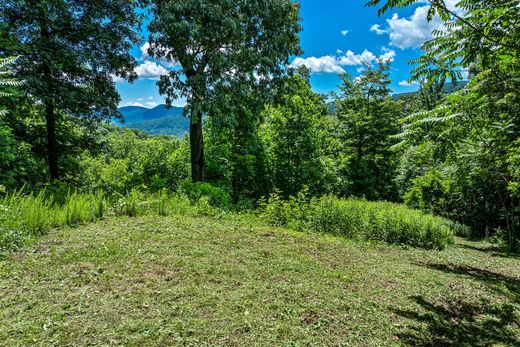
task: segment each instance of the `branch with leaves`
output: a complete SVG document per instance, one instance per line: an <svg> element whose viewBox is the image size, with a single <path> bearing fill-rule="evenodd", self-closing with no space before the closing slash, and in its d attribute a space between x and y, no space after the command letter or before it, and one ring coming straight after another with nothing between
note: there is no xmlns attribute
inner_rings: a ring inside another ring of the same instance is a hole
<svg viewBox="0 0 520 347"><path fill-rule="evenodd" d="M23 81L19 81L11 77L12 76L12 72L10 68L15 61L19 57L10 57L6 58L0 58L0 98L6 98L14 96L13 88L21 87L23 85ZM0 118L8 114L8 110L0 106Z"/></svg>

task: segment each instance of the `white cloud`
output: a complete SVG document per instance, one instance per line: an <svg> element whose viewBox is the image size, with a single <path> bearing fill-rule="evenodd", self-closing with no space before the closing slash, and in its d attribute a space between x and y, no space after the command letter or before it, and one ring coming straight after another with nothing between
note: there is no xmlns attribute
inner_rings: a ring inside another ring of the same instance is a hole
<svg viewBox="0 0 520 347"><path fill-rule="evenodd" d="M111 75L112 79L115 83L119 83L127 81L125 79L119 76L115 75Z"/></svg>
<svg viewBox="0 0 520 347"><path fill-rule="evenodd" d="M426 41L432 39L432 31L442 27L442 21L437 15L430 21L427 20L429 6L417 7L412 16L408 18L401 18L396 14L387 20L388 26L388 33L390 40L390 45L403 49L410 48L419 48Z"/></svg>
<svg viewBox="0 0 520 347"><path fill-rule="evenodd" d="M169 72L163 66L156 64L158 63L152 62L147 60L142 64L135 68L134 70L139 77L140 78L144 78L153 80L157 80L163 75L167 74Z"/></svg>
<svg viewBox="0 0 520 347"><path fill-rule="evenodd" d="M338 62L335 56L323 56L321 57L314 57L302 58L298 57L292 62L291 66L295 67L302 66L306 66L311 72L318 73L334 73L339 74L345 72Z"/></svg>
<svg viewBox="0 0 520 347"><path fill-rule="evenodd" d="M336 53L339 54L343 54L343 51L341 49L337 49Z"/></svg>
<svg viewBox="0 0 520 347"><path fill-rule="evenodd" d="M407 80L403 80L398 83L399 85L405 87L409 87L414 85L418 85L419 83L415 81L411 82Z"/></svg>
<svg viewBox="0 0 520 347"><path fill-rule="evenodd" d="M370 31L376 32L377 35L382 35L388 33L388 30L381 29L381 26L378 24L374 24L370 29Z"/></svg>
<svg viewBox="0 0 520 347"><path fill-rule="evenodd" d="M339 60L339 64L343 66L352 66L363 65L364 63L368 64L375 60L376 60L377 57L371 52L365 49L361 54L356 54L350 50L347 51L344 56L340 57Z"/></svg>
<svg viewBox="0 0 520 347"><path fill-rule="evenodd" d="M141 52L141 60L145 60L153 58L148 53L148 51L150 47L151 46L149 42L144 43L140 48ZM179 64L178 63L177 61L172 61L162 58L164 59L157 59L161 64L162 65L166 67L173 67Z"/></svg>
<svg viewBox="0 0 520 347"><path fill-rule="evenodd" d="M120 105L122 107L133 106L144 107L144 105L143 104L136 101L129 101L127 102L126 102Z"/></svg>
<svg viewBox="0 0 520 347"><path fill-rule="evenodd" d="M365 49L362 53L356 54L350 50L343 54L343 51L337 50L338 55L336 56L329 55L320 57L296 58L291 65L292 67L305 66L313 73L331 73L338 74L346 72L343 67L348 66L359 66L372 63L378 59L382 59L384 61L393 61L396 54L395 51L386 48L382 48L383 53L379 56L377 56L370 51Z"/></svg>
<svg viewBox="0 0 520 347"><path fill-rule="evenodd" d="M153 101L149 101L145 103L146 105L147 106L151 108L153 108L157 106L158 105L157 102Z"/></svg>
<svg viewBox="0 0 520 347"><path fill-rule="evenodd" d="M142 46L140 48L142 56L141 57L142 59L150 57L148 53L148 49L150 48L150 44L151 43L147 42Z"/></svg>
<svg viewBox="0 0 520 347"><path fill-rule="evenodd" d="M444 24L438 15L434 16L431 21L427 21L428 12L431 6L422 6L416 8L413 14L409 17L401 18L396 14L386 21L388 25L386 28L382 28L379 24L375 24L369 29L379 35L388 34L390 39L390 45L396 47L403 49L410 48L417 48L421 47L423 43L433 38L432 31L442 29ZM458 14L464 13L464 11L456 7L457 3L461 0L444 0L448 9ZM417 2L421 4L430 4L425 0Z"/></svg>
<svg viewBox="0 0 520 347"><path fill-rule="evenodd" d="M380 59L385 62L393 62L395 58L396 54L397 53L393 50L392 50L385 47L382 48L383 54L379 56L379 60Z"/></svg>
<svg viewBox="0 0 520 347"><path fill-rule="evenodd" d="M349 30L342 30L341 32L342 36L346 36L349 32Z"/></svg>

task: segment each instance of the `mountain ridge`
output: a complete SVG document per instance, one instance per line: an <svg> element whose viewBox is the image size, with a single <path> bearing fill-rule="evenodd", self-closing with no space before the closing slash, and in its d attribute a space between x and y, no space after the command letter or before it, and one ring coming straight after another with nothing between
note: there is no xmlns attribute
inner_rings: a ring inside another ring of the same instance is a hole
<svg viewBox="0 0 520 347"><path fill-rule="evenodd" d="M174 106L168 109L164 103L153 108L148 108L141 106L126 106L118 109L124 119L123 121L119 120L115 120L115 123L119 126L125 126L132 129L137 129L146 131L153 135L172 135L180 137L184 136L189 130L189 119L183 115L184 111L184 108Z"/></svg>

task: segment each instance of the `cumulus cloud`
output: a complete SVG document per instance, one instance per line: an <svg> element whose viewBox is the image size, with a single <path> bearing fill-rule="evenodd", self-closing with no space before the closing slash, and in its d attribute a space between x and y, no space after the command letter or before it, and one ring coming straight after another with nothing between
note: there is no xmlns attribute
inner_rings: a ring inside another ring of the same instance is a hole
<svg viewBox="0 0 520 347"><path fill-rule="evenodd" d="M119 83L127 81L125 79L119 76L115 75L111 75L112 79L115 83Z"/></svg>
<svg viewBox="0 0 520 347"><path fill-rule="evenodd" d="M126 102L120 105L121 107L134 106L143 107L145 106L141 103L136 101L129 101L127 102Z"/></svg>
<svg viewBox="0 0 520 347"><path fill-rule="evenodd" d="M379 57L382 61L387 62L393 62L395 58L396 54L397 53L393 50L392 50L385 47L382 48L383 54Z"/></svg>
<svg viewBox="0 0 520 347"><path fill-rule="evenodd" d="M370 31L372 31L376 33L378 35L382 35L387 33L390 31L383 29L381 29L381 25L377 24L375 24L371 26Z"/></svg>
<svg viewBox="0 0 520 347"><path fill-rule="evenodd" d="M399 85L405 87L409 87L414 85L418 85L419 83L415 81L411 82L407 80L403 80L398 83Z"/></svg>
<svg viewBox="0 0 520 347"><path fill-rule="evenodd" d="M417 8L411 17L407 18L400 18L396 13L389 19L387 21L389 27L388 32L390 39L390 45L403 49L410 48L418 48L426 41L432 39L432 31L442 27L442 22L440 18L436 16L428 23L427 18L429 7L427 6Z"/></svg>
<svg viewBox="0 0 520 347"><path fill-rule="evenodd" d="M390 39L390 45L396 47L403 49L412 48L417 48L421 47L423 43L433 38L432 31L443 28L443 22L438 16L434 16L431 21L426 20L430 6L422 6L416 8L413 14L409 17L400 18L398 14L394 14L390 19L387 19L387 28L382 28L380 24L375 24L369 29L379 35L388 34ZM445 2L448 8L456 13L460 14L464 12L455 5L461 0L446 0ZM418 3L428 3L428 1L422 1Z"/></svg>
<svg viewBox="0 0 520 347"><path fill-rule="evenodd" d="M149 42L146 42L145 44L140 47L141 53L141 59L146 60L153 58L149 55L148 51L150 47L151 46ZM157 59L161 64L162 65L166 67L173 67L179 64L178 63L177 61L172 61L162 58L164 59Z"/></svg>
<svg viewBox="0 0 520 347"><path fill-rule="evenodd" d="M356 54L349 49L344 55L340 57L338 61L339 65L346 66L355 66L359 65L368 64L372 62L378 58L371 52L365 49L361 54Z"/></svg>
<svg viewBox="0 0 520 347"><path fill-rule="evenodd" d="M147 60L142 64L138 66L134 70L139 77L140 78L144 78L153 80L157 80L161 77L160 76L164 75L168 73L168 70L162 66L154 62L149 61Z"/></svg>
<svg viewBox="0 0 520 347"><path fill-rule="evenodd" d="M342 36L346 36L349 32L349 30L342 30L341 32Z"/></svg>
<svg viewBox="0 0 520 347"><path fill-rule="evenodd" d="M305 66L313 73L334 73L339 74L345 72L343 68L339 65L337 58L333 56L323 56L321 57L313 57L303 58L297 57L291 65L294 67Z"/></svg>
<svg viewBox="0 0 520 347"><path fill-rule="evenodd" d="M349 66L361 66L365 64L370 64L379 59L386 61L393 61L396 54L395 51L385 48L383 48L383 52L380 56L376 56L373 52L366 50L359 54L354 53L353 51L349 50L344 53L340 50L337 51L338 55L336 56L329 55L320 57L296 58L291 65L292 67L305 66L313 73L332 73L339 74L345 72L344 67Z"/></svg>

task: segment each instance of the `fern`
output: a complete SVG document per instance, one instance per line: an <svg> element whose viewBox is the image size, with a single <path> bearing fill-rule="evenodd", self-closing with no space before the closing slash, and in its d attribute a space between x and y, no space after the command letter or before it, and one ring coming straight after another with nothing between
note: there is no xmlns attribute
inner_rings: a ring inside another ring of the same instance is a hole
<svg viewBox="0 0 520 347"><path fill-rule="evenodd" d="M12 88L16 88L21 87L24 83L23 81L19 81L13 78L11 78L12 72L10 68L14 62L19 58L17 57L9 57L5 58L0 58L0 98L7 98L15 95L11 92ZM8 114L8 110L1 106L0 107L0 117L4 117Z"/></svg>

